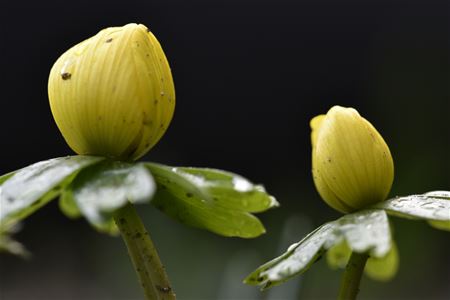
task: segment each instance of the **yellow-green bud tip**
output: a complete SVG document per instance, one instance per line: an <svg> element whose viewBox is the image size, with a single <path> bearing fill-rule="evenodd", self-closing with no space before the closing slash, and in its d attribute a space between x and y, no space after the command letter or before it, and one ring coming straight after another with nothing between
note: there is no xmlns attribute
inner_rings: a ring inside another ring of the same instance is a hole
<svg viewBox="0 0 450 300"><path fill-rule="evenodd" d="M319 115L312 119L310 123L311 128L312 154L312 172L315 185L319 193L326 203L335 209L342 212L351 212L381 201L385 200L390 190L393 181L394 173L393 159L387 145L375 128L354 109L335 106L330 109L326 115Z"/></svg>
<svg viewBox="0 0 450 300"><path fill-rule="evenodd" d="M135 160L147 153L158 141L167 129L172 118L175 106L175 94L173 81L169 65L159 42L145 26L140 24L129 24L122 27L112 27L102 30L97 34L67 50L54 64L49 75L48 90L51 110L58 127L70 147L79 154L105 156L120 159Z"/></svg>

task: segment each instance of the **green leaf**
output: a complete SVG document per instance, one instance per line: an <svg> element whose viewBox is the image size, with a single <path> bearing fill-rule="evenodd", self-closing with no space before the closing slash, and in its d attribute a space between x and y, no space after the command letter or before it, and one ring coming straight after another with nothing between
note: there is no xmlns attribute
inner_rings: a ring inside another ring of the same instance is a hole
<svg viewBox="0 0 450 300"><path fill-rule="evenodd" d="M62 207L69 215L76 212L71 201L73 200L81 213L92 225L101 231L115 233L116 231L112 216L113 212L122 207L128 202L139 203L149 202L155 191L155 184L153 178L148 170L140 164L132 164L114 161L104 161L104 162L85 169L79 173L68 189L67 195L63 198Z"/></svg>
<svg viewBox="0 0 450 300"><path fill-rule="evenodd" d="M427 222L433 227L437 229L443 230L450 231L450 221L439 221L433 220ZM427 193L425 195L433 197L435 197L447 200L448 201L450 201L450 192L446 191L435 191Z"/></svg>
<svg viewBox="0 0 450 300"><path fill-rule="evenodd" d="M260 267L247 277L244 282L253 285L261 285L265 289L279 284L297 275L304 273L326 251L332 247L341 243L344 241L353 251L362 253L367 252L374 257L383 257L387 254L391 247L391 236L388 219L386 214L383 210L370 209L346 215L335 221L324 224L308 235L301 241L290 246L286 253Z"/></svg>
<svg viewBox="0 0 450 300"><path fill-rule="evenodd" d="M328 266L332 269L344 269L347 264L351 255L352 251L345 240L344 240L330 248L327 252L326 254L326 258Z"/></svg>
<svg viewBox="0 0 450 300"><path fill-rule="evenodd" d="M391 247L391 236L389 222L386 213L382 210L369 209L351 214L347 214L336 221L339 225L339 231L344 237L352 251L360 253L368 252L373 257L382 257L387 254Z"/></svg>
<svg viewBox="0 0 450 300"><path fill-rule="evenodd" d="M0 192L1 190L1 185L8 179L13 176L15 172L11 172L0 176Z"/></svg>
<svg viewBox="0 0 450 300"><path fill-rule="evenodd" d="M282 283L295 276L304 273L330 246L337 242L338 238L334 233L337 229L337 225L334 221L321 226L312 232L299 242L291 245L284 254L276 258L261 266L247 277L244 282L251 285L261 285L263 290Z"/></svg>
<svg viewBox="0 0 450 300"><path fill-rule="evenodd" d="M450 221L428 221L429 224L433 227L437 229L448 231L450 231Z"/></svg>
<svg viewBox="0 0 450 300"><path fill-rule="evenodd" d="M391 248L389 252L383 257L379 258L370 257L367 261L365 268L365 274L372 279L379 281L388 281L394 278L398 270L399 266L399 257L397 248L395 243L393 243Z"/></svg>
<svg viewBox="0 0 450 300"><path fill-rule="evenodd" d="M0 235L0 252L6 252L10 254L19 256L25 258L29 258L31 254L30 254L22 244L13 239L8 235Z"/></svg>
<svg viewBox="0 0 450 300"><path fill-rule="evenodd" d="M202 169L198 168L176 168L185 176L192 176L193 181L201 182L200 187L204 190L206 195L213 199L217 205L229 209L236 210L240 210L253 213L262 212L268 209L279 205L275 198L267 194L267 193L262 185L254 185L246 179L238 175L228 172L220 170L206 168Z"/></svg>
<svg viewBox="0 0 450 300"><path fill-rule="evenodd" d="M59 207L62 212L68 217L72 219L78 218L82 216L82 215L73 197L72 191L69 189L65 189L62 193L59 200Z"/></svg>
<svg viewBox="0 0 450 300"><path fill-rule="evenodd" d="M385 256L380 258L372 257L368 259L364 270L367 276L374 280L381 281L387 281L392 279L397 274L399 263L399 258L397 248L394 241L390 250ZM346 241L342 241L341 243L337 244L328 250L326 255L328 264L332 269L345 268L348 262L352 252Z"/></svg>
<svg viewBox="0 0 450 300"><path fill-rule="evenodd" d="M18 231L20 227L18 223L8 223L8 224L0 227L0 252L6 252L10 254L20 256L23 258L29 258L31 255L25 248L22 244L11 238L10 236Z"/></svg>
<svg viewBox="0 0 450 300"><path fill-rule="evenodd" d="M185 224L211 231L224 236L236 236L246 238L250 238L258 236L265 232L263 225L251 212L260 212L279 205L274 198L267 194L262 186L253 184L240 176L227 172L211 169L187 168L174 168L152 163L145 163L154 176L158 186L157 193L151 202L158 208L175 219Z"/></svg>
<svg viewBox="0 0 450 300"><path fill-rule="evenodd" d="M422 219L430 221L437 221L450 222L450 216L450 195L450 191L436 191L420 195L413 195L393 198L377 204L375 207L386 210L389 214L415 219ZM440 222L435 222L435 224L443 224Z"/></svg>
<svg viewBox="0 0 450 300"><path fill-rule="evenodd" d="M77 172L86 167L102 160L100 157L82 156L68 156L39 162L19 170L10 177L1 185L0 204L0 222L2 226L7 222L14 222L24 218L38 209L60 194L62 189L73 179Z"/></svg>
<svg viewBox="0 0 450 300"><path fill-rule="evenodd" d="M447 200L450 200L450 191L433 191L423 194L429 197L435 198L439 198Z"/></svg>

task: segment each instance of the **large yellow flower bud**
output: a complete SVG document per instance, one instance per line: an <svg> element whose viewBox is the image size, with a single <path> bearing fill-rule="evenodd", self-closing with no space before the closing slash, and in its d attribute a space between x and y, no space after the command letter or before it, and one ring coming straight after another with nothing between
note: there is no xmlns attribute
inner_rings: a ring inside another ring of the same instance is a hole
<svg viewBox="0 0 450 300"><path fill-rule="evenodd" d="M70 147L79 154L99 155L121 159L134 160L142 156L152 148L162 136L170 123L175 108L175 92L169 64L158 41L144 25L130 24L122 27L113 27L102 30L94 36L76 45L63 54L55 63L51 70L48 85L48 91L52 113L59 128Z"/></svg>
<svg viewBox="0 0 450 300"><path fill-rule="evenodd" d="M310 125L312 129L311 137L312 143L312 170L314 182L319 193L328 205L341 212L351 212L381 201L385 200L390 190L393 181L394 171L393 161L388 146L375 128L354 109L335 106L330 109L326 115L319 115L312 119Z"/></svg>

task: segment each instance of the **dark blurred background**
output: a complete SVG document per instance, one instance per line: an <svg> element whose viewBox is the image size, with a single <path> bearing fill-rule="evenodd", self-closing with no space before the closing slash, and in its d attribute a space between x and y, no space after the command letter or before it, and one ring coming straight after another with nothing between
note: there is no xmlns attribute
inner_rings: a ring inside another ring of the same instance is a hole
<svg viewBox="0 0 450 300"><path fill-rule="evenodd" d="M279 208L260 215L269 233L254 240L221 237L196 229L184 227L150 206L139 207L139 211L150 231L180 299L334 299L337 292L341 272L329 270L323 259L303 276L262 295L256 288L241 285L243 277L263 262L278 255L291 243L299 240L314 227L340 216L322 202L315 190L310 172L309 119L336 104L354 107L378 129L390 147L395 161L396 175L391 195L402 195L449 188L449 101L450 66L449 59L449 1L390 1L278 0L204 0L126 1L58 0L26 1L5 1L0 4L1 34L1 68L0 173L5 173L40 160L72 154L52 120L47 97L47 78L53 62L68 48L106 27L135 22L146 24L161 42L171 65L177 91L177 105L173 122L163 139L144 159L167 164L220 168L233 171L264 185L283 205ZM55 201L25 221L23 230L15 236L34 254L30 261L0 254L0 299L141 299L142 295L121 239L98 234L82 220L74 221L63 217ZM401 257L400 272L390 283L379 283L364 278L359 299L450 299L450 245L448 233L429 228L424 222L392 219Z"/></svg>

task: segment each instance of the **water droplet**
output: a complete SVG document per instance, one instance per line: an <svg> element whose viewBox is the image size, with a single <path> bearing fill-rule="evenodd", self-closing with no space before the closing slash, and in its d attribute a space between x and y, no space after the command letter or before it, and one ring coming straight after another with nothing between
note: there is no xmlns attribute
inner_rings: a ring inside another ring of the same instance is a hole
<svg viewBox="0 0 450 300"><path fill-rule="evenodd" d="M392 207L401 208L405 205L399 202L395 202L391 204L394 206Z"/></svg>
<svg viewBox="0 0 450 300"><path fill-rule="evenodd" d="M240 177L233 177L232 184L233 182L233 188L239 192L248 192L252 190L253 186L249 181Z"/></svg>
<svg viewBox="0 0 450 300"><path fill-rule="evenodd" d="M287 251L291 251L292 250L296 247L297 247L298 243L293 243L295 244L290 245L287 250Z"/></svg>

